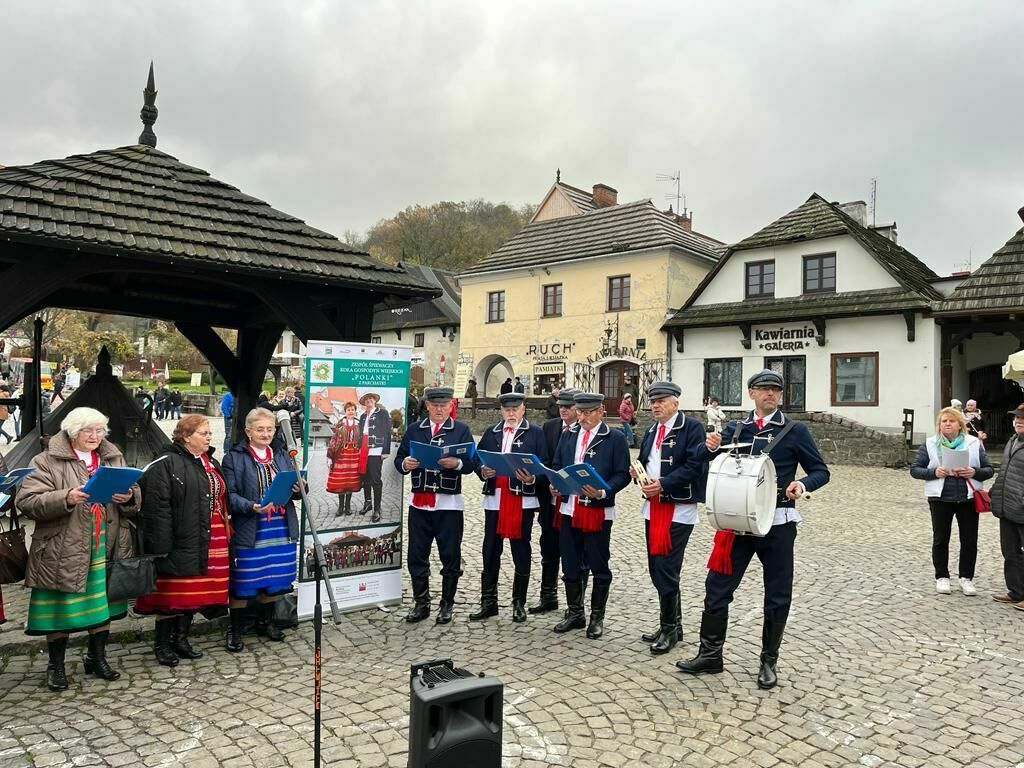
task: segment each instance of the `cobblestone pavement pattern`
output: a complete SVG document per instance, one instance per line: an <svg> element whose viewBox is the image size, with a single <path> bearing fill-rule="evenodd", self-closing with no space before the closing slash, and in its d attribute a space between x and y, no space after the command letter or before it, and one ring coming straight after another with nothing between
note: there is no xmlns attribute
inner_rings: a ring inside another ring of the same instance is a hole
<svg viewBox="0 0 1024 768"><path fill-rule="evenodd" d="M797 543L796 601L780 658L780 687L766 693L755 688L761 623L761 577L755 563L733 604L724 675L694 678L677 674L672 662L694 653L711 531L702 523L692 538L683 573L685 642L668 656L652 658L638 636L657 620L656 598L646 572L638 499L627 492L613 532L613 582L604 639L590 642L581 632L555 636L551 614L513 625L509 616L511 561L505 560L500 589L502 612L499 618L471 625L466 616L477 598L482 516L478 497L470 496L464 553L466 568L453 625L404 624L401 610L357 612L324 629L324 761L335 768L406 765L409 663L450 654L460 666L497 675L505 684L504 766L802 766L1012 767L1024 764L1024 722L1019 709L1024 687L1023 614L989 600L988 593L1002 590L997 525L987 514L982 522L977 597L936 595L929 561L930 531L921 486L901 471L836 467L832 484L803 506L805 518ZM308 622L276 644L248 638L245 653L227 654L216 635L200 636L196 643L207 655L172 670L156 665L144 644L113 642L110 658L123 677L111 684L83 676L79 648L69 654L72 688L54 695L41 686L46 654L13 654L0 661L0 766L294 766L311 764L311 629Z"/></svg>

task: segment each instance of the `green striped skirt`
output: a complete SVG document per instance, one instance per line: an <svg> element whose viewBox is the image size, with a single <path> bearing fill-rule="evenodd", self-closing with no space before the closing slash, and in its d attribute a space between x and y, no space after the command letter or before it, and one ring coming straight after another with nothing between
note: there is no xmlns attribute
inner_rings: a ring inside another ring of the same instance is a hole
<svg viewBox="0 0 1024 768"><path fill-rule="evenodd" d="M108 602L106 592L106 527L105 522L101 528L98 545L94 537L92 543L90 566L85 593L68 593L50 589L32 588L26 632L29 636L90 630L125 616L127 612L127 601Z"/></svg>

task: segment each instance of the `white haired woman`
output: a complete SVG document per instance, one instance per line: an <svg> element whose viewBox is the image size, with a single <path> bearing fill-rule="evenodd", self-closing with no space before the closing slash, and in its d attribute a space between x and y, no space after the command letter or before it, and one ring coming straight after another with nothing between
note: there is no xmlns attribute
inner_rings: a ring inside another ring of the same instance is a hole
<svg viewBox="0 0 1024 768"><path fill-rule="evenodd" d="M109 504L92 503L83 487L100 466L124 466L124 457L114 444L105 439L109 418L93 408L75 408L62 420L61 431L52 437L46 450L31 460L36 471L25 478L18 493L17 508L35 524L25 583L32 588L26 634L47 636L49 655L46 682L51 691L67 689L68 685L64 662L69 633L80 631L89 632L88 651L83 660L84 672L109 681L121 676L109 666L105 653L110 621L122 618L127 612L127 601L109 602L106 593L106 559L116 552L118 558L134 556L134 534L126 520L137 516L141 498L137 485L128 493L115 495Z"/></svg>
<svg viewBox="0 0 1024 768"><path fill-rule="evenodd" d="M279 641L285 638L274 620L274 604L280 595L291 592L296 573L299 524L293 500L282 506L259 504L276 474L292 467L286 450L279 445L272 445L276 429L274 413L264 408L255 408L246 415L245 427L246 438L232 447L223 459L222 468L228 491L231 520L230 623L226 639L226 649L234 653L244 649L242 638L243 612L250 598L259 602L257 632L271 640ZM293 499L300 497L296 483Z"/></svg>

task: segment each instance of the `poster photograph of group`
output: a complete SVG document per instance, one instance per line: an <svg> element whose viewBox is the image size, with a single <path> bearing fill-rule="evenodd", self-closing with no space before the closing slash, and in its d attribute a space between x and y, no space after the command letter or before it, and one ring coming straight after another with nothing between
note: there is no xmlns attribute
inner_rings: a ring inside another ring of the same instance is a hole
<svg viewBox="0 0 1024 768"><path fill-rule="evenodd" d="M411 348L347 342L310 341L306 361L306 438L304 462L307 470L309 515L318 531L335 592L348 594L344 607L401 599L401 534L404 505L403 476L392 463L405 426ZM301 558L299 611L309 602L302 595L313 587L312 536L304 529ZM353 579L359 580L354 589L344 586ZM374 573L372 590L365 575ZM396 578L387 577L385 571L394 571Z"/></svg>

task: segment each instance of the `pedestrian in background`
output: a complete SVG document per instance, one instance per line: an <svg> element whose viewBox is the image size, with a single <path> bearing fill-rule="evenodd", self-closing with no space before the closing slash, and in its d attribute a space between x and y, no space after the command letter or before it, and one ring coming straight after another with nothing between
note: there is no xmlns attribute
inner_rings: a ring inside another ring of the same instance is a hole
<svg viewBox="0 0 1024 768"><path fill-rule="evenodd" d="M964 414L968 434L972 435L984 442L987 437L987 424L984 417L977 407L977 402L973 399L969 399L966 403Z"/></svg>
<svg viewBox="0 0 1024 768"><path fill-rule="evenodd" d="M718 398L713 396L708 399L706 407L707 426L713 427L713 431L717 432L721 432L726 417L724 412L720 406Z"/></svg>
<svg viewBox="0 0 1024 768"><path fill-rule="evenodd" d="M476 401L479 396L478 391L476 376L470 376L465 393L465 399L467 400L470 411L470 417L475 419L476 413Z"/></svg>
<svg viewBox="0 0 1024 768"><path fill-rule="evenodd" d="M1000 521L1000 542L1004 565L1004 576L1008 592L992 596L997 602L1010 603L1018 610L1024 611L1024 402L1008 414L1012 415L1014 433L1005 446L999 473L991 489L992 513Z"/></svg>
<svg viewBox="0 0 1024 768"><path fill-rule="evenodd" d="M222 396L220 403L220 408L224 421L224 439L223 448L225 456L230 449L233 441L233 419L235 400L231 391L227 389Z"/></svg>
<svg viewBox="0 0 1024 768"><path fill-rule="evenodd" d="M910 470L912 477L925 481L925 493L930 509L933 535L932 556L936 582L936 591L940 594L950 594L949 547L953 519L957 521L960 541L959 584L964 595L971 596L978 594L973 581L976 566L979 518L973 503L974 489L993 476L994 471L980 440L968 434L963 413L953 406L941 409L937 421L937 434L927 439L920 447ZM969 467L950 470L943 466L943 453L950 451L967 451Z"/></svg>
<svg viewBox="0 0 1024 768"><path fill-rule="evenodd" d="M181 417L182 395L179 389L172 389L168 395L169 413L169 417L180 421Z"/></svg>
<svg viewBox="0 0 1024 768"><path fill-rule="evenodd" d="M14 438L6 432L5 428L6 422L10 415L10 408L6 405L0 405L0 436L6 438L7 444L10 444ZM10 392L6 389L0 387L0 399L10 398L11 396Z"/></svg>

